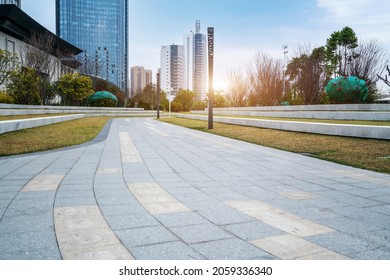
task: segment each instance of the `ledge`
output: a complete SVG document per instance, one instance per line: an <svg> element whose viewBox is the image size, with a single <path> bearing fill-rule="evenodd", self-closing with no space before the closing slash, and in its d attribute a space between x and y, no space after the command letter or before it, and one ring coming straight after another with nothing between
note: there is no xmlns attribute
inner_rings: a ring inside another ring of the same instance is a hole
<svg viewBox="0 0 390 280"><path fill-rule="evenodd" d="M86 116L83 114L75 114L73 115L59 116L38 118L24 119L14 120L0 121L0 134L13 131L29 128L52 124L60 122L72 120L82 118Z"/></svg>
<svg viewBox="0 0 390 280"><path fill-rule="evenodd" d="M251 126L265 128L300 132L320 134L353 137L379 139L390 140L390 126L385 126L355 125L341 124L314 123L310 122L281 121L273 120L265 120L245 118L219 117L213 116L213 120L217 122L247 126ZM202 120L207 120L208 116L180 114L175 116L184 118Z"/></svg>

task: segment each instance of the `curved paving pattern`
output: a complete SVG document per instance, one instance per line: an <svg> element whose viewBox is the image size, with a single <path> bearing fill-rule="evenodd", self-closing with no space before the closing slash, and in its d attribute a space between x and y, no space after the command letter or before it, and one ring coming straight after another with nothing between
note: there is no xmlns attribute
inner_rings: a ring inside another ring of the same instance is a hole
<svg viewBox="0 0 390 280"><path fill-rule="evenodd" d="M105 139L72 148L20 156L0 158L0 259L302 259L390 259L390 176L348 167L303 156L183 128L148 119L117 119L112 122Z"/></svg>

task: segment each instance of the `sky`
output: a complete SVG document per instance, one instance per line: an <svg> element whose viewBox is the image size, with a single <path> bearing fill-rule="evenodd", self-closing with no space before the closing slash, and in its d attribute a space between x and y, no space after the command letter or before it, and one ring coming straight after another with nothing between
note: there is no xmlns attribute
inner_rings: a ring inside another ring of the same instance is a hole
<svg viewBox="0 0 390 280"><path fill-rule="evenodd" d="M202 33L207 33L207 27L214 27L215 34L214 85L215 89L224 88L226 80L226 72L233 69L247 69L257 52L264 52L273 57L283 59L283 45L288 45L287 60L293 57L299 44L308 44L314 47L325 45L328 37L334 32L348 26L354 30L359 39L377 39L390 56L390 0L302 0L298 1L275 0L129 0L129 66L142 66L153 71L153 77L160 65L160 50L162 45L183 44L183 35L189 33L195 29L195 21L200 20ZM37 21L55 34L55 0L22 0L22 9Z"/></svg>

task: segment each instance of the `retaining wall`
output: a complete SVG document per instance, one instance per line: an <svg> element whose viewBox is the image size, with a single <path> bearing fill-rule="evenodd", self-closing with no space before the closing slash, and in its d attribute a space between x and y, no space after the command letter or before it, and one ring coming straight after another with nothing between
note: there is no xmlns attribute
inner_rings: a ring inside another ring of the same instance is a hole
<svg viewBox="0 0 390 280"><path fill-rule="evenodd" d="M213 121L223 123L257 127L275 129L290 131L332 135L365 138L381 139L390 140L390 126L379 126L359 125L337 124L316 123L308 122L283 121L275 120L267 120L243 118L223 117L218 117L214 116ZM176 116L190 119L207 120L207 116L183 114L178 114Z"/></svg>
<svg viewBox="0 0 390 280"><path fill-rule="evenodd" d="M22 119L14 120L0 121L0 134L7 132L24 129L29 128L46 125L52 124L60 122L72 120L82 118L86 116L83 114L73 114L71 115L62 116L46 117L40 118Z"/></svg>

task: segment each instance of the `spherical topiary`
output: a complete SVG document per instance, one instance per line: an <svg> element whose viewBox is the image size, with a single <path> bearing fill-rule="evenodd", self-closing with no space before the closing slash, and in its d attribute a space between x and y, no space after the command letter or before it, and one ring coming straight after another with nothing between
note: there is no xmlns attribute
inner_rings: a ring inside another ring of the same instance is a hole
<svg viewBox="0 0 390 280"><path fill-rule="evenodd" d="M368 88L366 82L354 76L345 77L341 76L341 77L336 78L329 81L325 88L325 91L331 103L363 103L366 99L368 95Z"/></svg>
<svg viewBox="0 0 390 280"><path fill-rule="evenodd" d="M118 101L117 97L113 94L107 91L98 91L100 92L96 92L89 96L88 101L91 106L102 107L113 107L117 106L118 102Z"/></svg>

